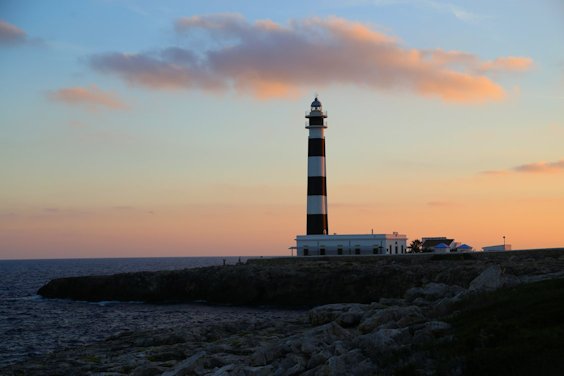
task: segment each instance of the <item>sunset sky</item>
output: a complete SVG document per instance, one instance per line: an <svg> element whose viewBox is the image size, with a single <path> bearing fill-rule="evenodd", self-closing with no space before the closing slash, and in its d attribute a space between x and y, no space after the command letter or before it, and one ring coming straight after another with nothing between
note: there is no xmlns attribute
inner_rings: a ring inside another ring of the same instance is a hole
<svg viewBox="0 0 564 376"><path fill-rule="evenodd" d="M300 1L252 1L0 0L0 258L40 258L239 255L287 255L296 235L306 232L307 134L304 115L316 92L328 112L327 147L328 216L330 233L405 233L410 240L424 236L448 236L477 248L502 243L504 234L514 249L564 246L564 2L557 0L523 1L355 0Z"/></svg>

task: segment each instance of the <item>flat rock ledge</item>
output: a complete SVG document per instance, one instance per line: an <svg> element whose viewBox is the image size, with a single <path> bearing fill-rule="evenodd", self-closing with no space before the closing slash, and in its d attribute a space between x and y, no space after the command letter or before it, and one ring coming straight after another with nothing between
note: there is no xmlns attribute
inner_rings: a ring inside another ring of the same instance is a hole
<svg viewBox="0 0 564 376"><path fill-rule="evenodd" d="M169 271L126 273L107 276L92 276L65 278L52 280L37 292L44 297L94 301L201 302L242 305L313 306L334 303L370 303L383 298L392 298L404 295L409 289L433 283L471 287L471 281L492 265L498 265L505 274L514 276L514 284L520 277L558 273L564 270L564 253L561 249L496 253L433 255L429 254L394 256L317 257L258 259L250 260L244 264Z"/></svg>
<svg viewBox="0 0 564 376"><path fill-rule="evenodd" d="M382 298L370 303L331 304L315 307L297 318L273 321L267 318L250 321L239 321L155 331L124 333L90 345L53 353L0 370L1 375L74 375L78 374L119 375L129 374L141 376L160 375L340 375L409 374L430 375L439 374L460 375L464 372L462 360L454 358L446 362L436 358L432 350L438 346L448 346L454 339L450 325L444 320L459 302L471 295L541 279L561 277L561 273L517 277L504 271L498 263L489 266L469 282L467 287L436 282L410 288L399 298Z"/></svg>

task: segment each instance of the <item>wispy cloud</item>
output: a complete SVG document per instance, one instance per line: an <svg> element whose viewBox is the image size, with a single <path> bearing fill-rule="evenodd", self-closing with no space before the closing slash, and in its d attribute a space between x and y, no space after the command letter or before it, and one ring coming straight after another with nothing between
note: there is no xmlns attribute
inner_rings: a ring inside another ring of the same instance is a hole
<svg viewBox="0 0 564 376"><path fill-rule="evenodd" d="M487 175L507 175L511 173L531 173L544 174L564 172L564 159L558 161L552 162L535 162L521 165L505 170L494 170L484 171L480 174Z"/></svg>
<svg viewBox="0 0 564 376"><path fill-rule="evenodd" d="M461 67L475 74L480 74L496 72L521 72L529 70L533 65L533 59L526 57L515 57L513 56L501 57L488 61L482 61L475 55L461 51L451 50L447 51L445 50L438 49L434 50L426 50L422 51L423 55L428 59L439 66L446 66Z"/></svg>
<svg viewBox="0 0 564 376"><path fill-rule="evenodd" d="M564 172L564 159L554 162L538 162L527 164L522 165L514 167L513 170L517 172L530 173L545 173Z"/></svg>
<svg viewBox="0 0 564 376"><path fill-rule="evenodd" d="M54 91L48 93L48 97L53 100L72 105L84 106L90 109L95 110L103 108L116 109L124 109L128 108L127 104L121 100L118 96L112 93L103 91L93 85L89 87L74 87L64 88Z"/></svg>
<svg viewBox="0 0 564 376"><path fill-rule="evenodd" d="M241 15L222 14L181 18L175 24L176 33L188 37L205 34L213 41L214 48L205 50L174 46L150 53L109 53L90 57L90 64L95 70L116 75L132 84L160 90L195 89L217 92L233 90L260 98L285 97L293 96L306 88L345 84L377 90L406 90L419 95L437 97L450 102L480 102L500 100L505 96L504 88L485 75L491 71L514 71L515 59L523 59L521 66L529 64L529 58L503 57L488 63L469 53L458 52L464 59L453 59L454 53L440 50L428 51L404 47L394 37L378 31L368 25L336 17L295 20L286 25L267 20L248 23ZM441 54L448 58L438 59Z"/></svg>
<svg viewBox="0 0 564 376"><path fill-rule="evenodd" d="M347 0L346 5L363 5L370 4L376 6L412 5L415 6L434 10L438 12L447 14L465 22L472 23L489 18L489 17L469 10L449 2L444 1L424 0Z"/></svg>
<svg viewBox="0 0 564 376"><path fill-rule="evenodd" d="M422 0L417 0L416 3L429 7L439 11L448 13L460 20L466 22L477 22L488 17L470 11L454 4L442 1Z"/></svg>
<svg viewBox="0 0 564 376"><path fill-rule="evenodd" d="M28 41L28 37L26 32L14 25L0 19L0 45L14 45L23 44Z"/></svg>

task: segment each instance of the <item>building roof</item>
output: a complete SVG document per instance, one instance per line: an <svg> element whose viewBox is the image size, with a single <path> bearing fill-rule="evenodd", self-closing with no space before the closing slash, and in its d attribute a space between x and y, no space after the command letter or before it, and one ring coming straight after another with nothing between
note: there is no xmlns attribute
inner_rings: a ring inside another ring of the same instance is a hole
<svg viewBox="0 0 564 376"><path fill-rule="evenodd" d="M438 244L432 248L437 248L441 249L450 248L449 245L448 245L444 243L439 243L441 244Z"/></svg>
<svg viewBox="0 0 564 376"><path fill-rule="evenodd" d="M459 246L458 245L457 249L464 249L469 250L467 249L472 249L472 247L466 244L463 244Z"/></svg>
<svg viewBox="0 0 564 376"><path fill-rule="evenodd" d="M425 239L422 244L422 248L425 249L434 248L438 245L442 243L448 246L454 241L454 239L440 238L428 238L430 239Z"/></svg>
<svg viewBox="0 0 564 376"><path fill-rule="evenodd" d="M317 95L314 100L311 104L312 109L314 107L321 107L322 105L320 101L319 102Z"/></svg>
<svg viewBox="0 0 564 376"><path fill-rule="evenodd" d="M297 235L295 240L317 240L321 241L336 240L344 241L345 240L368 240L372 239L379 240L393 239L402 240L406 240L407 236L403 234L395 233L391 234L347 234L313 235Z"/></svg>

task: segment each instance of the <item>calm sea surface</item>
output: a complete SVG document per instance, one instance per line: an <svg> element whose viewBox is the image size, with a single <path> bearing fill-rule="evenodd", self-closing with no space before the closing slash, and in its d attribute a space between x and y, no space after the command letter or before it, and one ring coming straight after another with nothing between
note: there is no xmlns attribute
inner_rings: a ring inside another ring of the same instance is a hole
<svg viewBox="0 0 564 376"><path fill-rule="evenodd" d="M110 302L94 303L43 299L36 295L37 290L44 284L54 278L70 276L111 274L124 272L179 269L215 265L220 265L226 258L228 265L238 262L238 257L192 257L190 258L138 258L116 259L85 259L0 261L0 367L22 360L28 357L80 344L90 343L124 331L163 328L224 320L252 318L267 314L280 313L282 316L285 312L273 309L260 309L190 304L160 305Z"/></svg>

